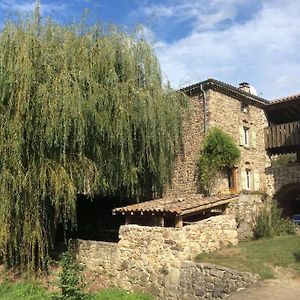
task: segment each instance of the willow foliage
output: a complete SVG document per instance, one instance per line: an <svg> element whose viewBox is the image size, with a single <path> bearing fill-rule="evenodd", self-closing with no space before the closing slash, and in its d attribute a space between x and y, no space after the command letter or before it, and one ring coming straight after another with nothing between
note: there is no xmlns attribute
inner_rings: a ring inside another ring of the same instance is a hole
<svg viewBox="0 0 300 300"><path fill-rule="evenodd" d="M153 193L161 194L165 184L170 178L177 149L181 146L181 128L182 118L180 112L184 103L183 97L162 87L160 68L152 49L144 40L115 28L104 31L100 25L88 28L84 25L64 27L49 21L45 24L23 21L6 23L0 35L0 193L1 197L0 214L0 254L7 264L25 269L44 269L49 248L53 241L51 234L58 223L76 224L76 195L81 193L91 197L95 194L140 197L147 186Z"/></svg>

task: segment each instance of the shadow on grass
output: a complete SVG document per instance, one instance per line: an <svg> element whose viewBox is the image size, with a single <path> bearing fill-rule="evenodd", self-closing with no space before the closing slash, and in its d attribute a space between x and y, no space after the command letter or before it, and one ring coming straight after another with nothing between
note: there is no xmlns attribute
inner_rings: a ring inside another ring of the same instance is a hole
<svg viewBox="0 0 300 300"><path fill-rule="evenodd" d="M296 261L296 262L300 262L300 251L296 252L294 252L293 255Z"/></svg>

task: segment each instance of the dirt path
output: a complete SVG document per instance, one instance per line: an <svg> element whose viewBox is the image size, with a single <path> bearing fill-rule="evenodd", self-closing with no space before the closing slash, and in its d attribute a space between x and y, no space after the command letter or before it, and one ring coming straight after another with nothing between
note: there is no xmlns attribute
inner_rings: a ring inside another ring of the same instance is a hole
<svg viewBox="0 0 300 300"><path fill-rule="evenodd" d="M249 299L254 300L300 300L300 278L295 276L295 274L291 273L287 270L278 268L276 271L276 275L277 279L268 280L260 281L248 288L239 291L235 294L227 298L229 300L245 300Z"/></svg>
<svg viewBox="0 0 300 300"><path fill-rule="evenodd" d="M293 282L290 280L283 280L277 279L275 280L269 280L261 281L255 284L247 289L241 290L235 294L227 298L229 300L245 300L249 299L254 300L300 300L300 286L299 282Z"/></svg>

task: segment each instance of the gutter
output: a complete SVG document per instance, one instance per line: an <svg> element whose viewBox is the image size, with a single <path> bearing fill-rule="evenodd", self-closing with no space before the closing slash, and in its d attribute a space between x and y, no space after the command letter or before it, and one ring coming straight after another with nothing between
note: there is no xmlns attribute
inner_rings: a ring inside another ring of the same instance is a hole
<svg viewBox="0 0 300 300"><path fill-rule="evenodd" d="M204 110L204 136L206 136L208 129L207 112L208 108L207 110L207 96L205 90L203 88L202 82L200 85L200 89L203 94L203 98Z"/></svg>

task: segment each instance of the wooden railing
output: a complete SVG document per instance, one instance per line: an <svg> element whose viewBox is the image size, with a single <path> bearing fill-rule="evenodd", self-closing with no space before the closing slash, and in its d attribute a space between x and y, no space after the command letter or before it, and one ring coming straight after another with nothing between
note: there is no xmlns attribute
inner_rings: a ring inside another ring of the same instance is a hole
<svg viewBox="0 0 300 300"><path fill-rule="evenodd" d="M280 148L288 147L286 148L296 147L300 147L300 121L289 123L283 124L270 126L267 128L265 128L265 149Z"/></svg>

